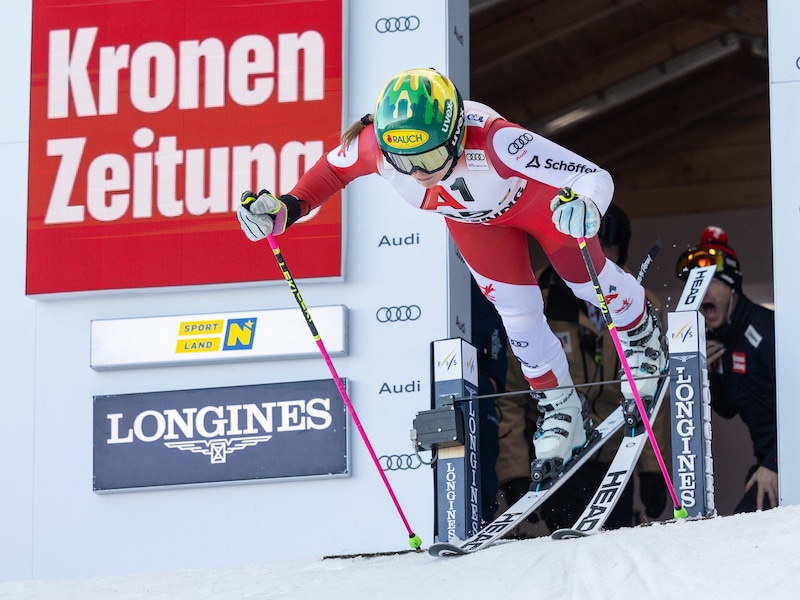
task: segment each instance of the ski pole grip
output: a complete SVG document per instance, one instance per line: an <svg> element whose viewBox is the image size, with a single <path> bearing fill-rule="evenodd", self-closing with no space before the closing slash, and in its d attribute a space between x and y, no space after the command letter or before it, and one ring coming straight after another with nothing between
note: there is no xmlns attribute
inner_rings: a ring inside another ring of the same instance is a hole
<svg viewBox="0 0 800 600"><path fill-rule="evenodd" d="M557 196L562 204L574 200L576 196L575 192L569 187L561 188L557 194Z"/></svg>

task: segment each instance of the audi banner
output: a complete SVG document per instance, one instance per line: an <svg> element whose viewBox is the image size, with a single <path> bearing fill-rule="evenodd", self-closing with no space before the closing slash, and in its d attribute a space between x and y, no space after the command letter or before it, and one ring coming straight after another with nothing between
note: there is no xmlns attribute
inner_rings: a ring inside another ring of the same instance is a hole
<svg viewBox="0 0 800 600"><path fill-rule="evenodd" d="M30 113L27 294L231 283L283 278L274 260L254 269L249 261L231 259L252 251L252 245L241 233L234 211L243 190L265 188L279 194L287 192L318 158L337 145L342 122L342 0L244 3L232 0L186 0L90 2L79 0L33 0ZM342 275L342 206L338 195L281 238L282 249L293 256L292 269L296 278L337 277Z"/></svg>
<svg viewBox="0 0 800 600"><path fill-rule="evenodd" d="M94 491L102 491L161 486L340 475L348 475L347 417L343 401L333 379L300 382L103 396L94 397Z"/></svg>

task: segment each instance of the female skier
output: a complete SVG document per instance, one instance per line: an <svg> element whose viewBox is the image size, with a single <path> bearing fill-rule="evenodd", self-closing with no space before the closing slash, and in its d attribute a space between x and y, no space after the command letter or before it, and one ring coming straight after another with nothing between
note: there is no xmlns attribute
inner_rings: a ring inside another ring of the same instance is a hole
<svg viewBox="0 0 800 600"><path fill-rule="evenodd" d="M578 298L599 304L575 237L584 237L634 376L663 373L667 360L658 320L647 303L642 285L605 256L596 237L602 216L612 201L613 183L609 173L585 159L536 134L506 120L484 104L464 100L450 79L432 69L420 68L402 71L387 82L377 98L374 114L367 114L344 131L340 146L329 152L301 177L290 193L277 197L267 191L244 193L237 214L246 237L256 242L270 234L277 235L358 177L378 173L412 206L443 215L452 238L485 296L495 305L542 415L533 439L537 459L552 460L556 469L584 446L590 426L581 396L574 391L563 348L544 318L542 296L534 276L527 244L528 233L539 242L554 268ZM650 378L637 383L641 397L654 394L658 379ZM577 194L570 202L561 202L557 192L567 186ZM626 398L633 398L629 383L623 381L622 390Z"/></svg>

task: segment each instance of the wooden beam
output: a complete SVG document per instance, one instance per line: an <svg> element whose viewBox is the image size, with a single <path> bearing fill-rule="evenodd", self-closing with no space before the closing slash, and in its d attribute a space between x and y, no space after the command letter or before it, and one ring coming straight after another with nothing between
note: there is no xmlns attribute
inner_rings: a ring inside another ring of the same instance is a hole
<svg viewBox="0 0 800 600"><path fill-rule="evenodd" d="M571 131L552 136L555 141L584 155L603 165L613 164L632 154L639 153L645 148L691 128L718 115L768 95L768 82L765 71L763 81L743 79L738 60L728 61L724 68L712 68L686 80L601 116Z"/></svg>

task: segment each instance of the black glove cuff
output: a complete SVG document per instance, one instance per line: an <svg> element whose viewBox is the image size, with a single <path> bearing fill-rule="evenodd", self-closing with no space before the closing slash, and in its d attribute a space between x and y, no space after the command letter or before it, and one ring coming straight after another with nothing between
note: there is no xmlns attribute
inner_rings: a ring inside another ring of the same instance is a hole
<svg viewBox="0 0 800 600"><path fill-rule="evenodd" d="M278 197L283 202L287 209L287 219L286 228L290 226L302 217L310 213L310 206L307 201L299 199L291 195L286 194Z"/></svg>

